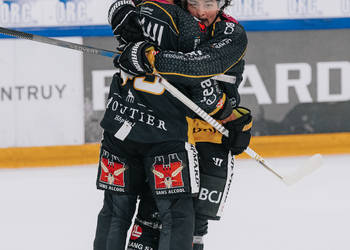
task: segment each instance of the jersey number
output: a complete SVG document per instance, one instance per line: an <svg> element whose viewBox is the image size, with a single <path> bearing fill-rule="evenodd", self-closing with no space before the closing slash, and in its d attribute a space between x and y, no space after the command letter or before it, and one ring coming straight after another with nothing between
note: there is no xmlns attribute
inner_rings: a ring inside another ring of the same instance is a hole
<svg viewBox="0 0 350 250"><path fill-rule="evenodd" d="M135 89L139 91L146 92L155 95L161 95L163 94L165 90L164 86L160 83L160 78L156 76L152 76L151 78L149 77L135 77L134 80L134 89Z"/></svg>

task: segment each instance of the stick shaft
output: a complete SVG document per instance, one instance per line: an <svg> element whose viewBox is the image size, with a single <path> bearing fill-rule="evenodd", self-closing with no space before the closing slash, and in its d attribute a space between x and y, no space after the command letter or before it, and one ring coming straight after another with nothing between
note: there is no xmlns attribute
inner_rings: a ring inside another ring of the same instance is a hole
<svg viewBox="0 0 350 250"><path fill-rule="evenodd" d="M162 77L160 82L167 90L169 92L175 97L183 103L189 108L197 114L203 119L224 135L228 137L228 130L219 123L209 115L191 100L181 92L173 86L166 80Z"/></svg>
<svg viewBox="0 0 350 250"><path fill-rule="evenodd" d="M252 149L248 147L245 151L245 153L249 155L250 157L254 159L258 162L268 170L280 179L282 180L285 179L268 165L264 158L263 158L253 150Z"/></svg>
<svg viewBox="0 0 350 250"><path fill-rule="evenodd" d="M28 33L20 31L10 29L2 27L0 27L0 34L2 34L10 36L24 39L39 42L53 45L66 48L75 50L90 54L99 55L109 57L114 57L118 54L117 53L112 51L96 48L88 46L70 42L60 40L41 36Z"/></svg>

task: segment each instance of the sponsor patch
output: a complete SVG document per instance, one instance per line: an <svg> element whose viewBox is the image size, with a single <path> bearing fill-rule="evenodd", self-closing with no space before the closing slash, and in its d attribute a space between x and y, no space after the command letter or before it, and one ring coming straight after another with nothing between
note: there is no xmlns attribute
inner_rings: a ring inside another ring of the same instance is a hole
<svg viewBox="0 0 350 250"><path fill-rule="evenodd" d="M142 227L136 224L133 227L130 237L131 240L136 240L142 236Z"/></svg>
<svg viewBox="0 0 350 250"><path fill-rule="evenodd" d="M109 156L108 159L105 153L101 157L100 164L101 168L100 169L100 175L99 179L100 183L104 183L113 186L121 187L125 187L125 179L124 174L127 168L124 162L120 161L118 157L113 157L113 159L112 160Z"/></svg>
<svg viewBox="0 0 350 250"><path fill-rule="evenodd" d="M182 175L182 171L184 167L181 161L176 153L172 154L169 154L169 162L167 165L164 161L164 156L157 156L152 167L152 171L154 175L155 188L156 190L167 189L171 189L175 188L184 187L183 177Z"/></svg>

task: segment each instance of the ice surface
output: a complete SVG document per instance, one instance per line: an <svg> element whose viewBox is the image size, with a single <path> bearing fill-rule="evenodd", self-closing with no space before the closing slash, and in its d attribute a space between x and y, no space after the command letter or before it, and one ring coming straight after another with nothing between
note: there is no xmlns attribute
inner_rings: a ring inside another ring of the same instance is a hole
<svg viewBox="0 0 350 250"><path fill-rule="evenodd" d="M210 223L209 235L206 239L206 250L307 250L350 250L350 155L338 155L336 156L324 156L324 166L311 175L292 186L287 186L269 172L252 160L237 160L235 177L222 221ZM95 189L96 166L89 166L0 170L0 250L21 250L25 249L46 250L85 250L92 249L92 243L95 231L97 214L102 205L102 192ZM266 159L280 174L287 174L298 168L306 158L301 156L293 158Z"/></svg>

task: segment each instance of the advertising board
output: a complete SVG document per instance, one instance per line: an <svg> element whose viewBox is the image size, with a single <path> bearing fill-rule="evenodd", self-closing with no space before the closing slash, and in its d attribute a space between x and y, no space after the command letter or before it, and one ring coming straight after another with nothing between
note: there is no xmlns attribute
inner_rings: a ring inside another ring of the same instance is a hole
<svg viewBox="0 0 350 250"><path fill-rule="evenodd" d="M19 40L3 39L0 42L0 110L1 118L0 127L1 147L38 146L78 144L84 143L83 124L83 104L82 53L48 45ZM82 43L82 38L70 38L70 42Z"/></svg>
<svg viewBox="0 0 350 250"><path fill-rule="evenodd" d="M29 31L48 36L111 36L112 34L107 22L107 12L113 0L0 0L0 26L16 28L25 31ZM317 29L325 29L350 28L350 0L332 0L331 5L329 0L232 0L230 7L226 8L226 12L244 23L247 30L253 31L274 30Z"/></svg>
<svg viewBox="0 0 350 250"><path fill-rule="evenodd" d="M348 113L350 102L350 49L347 41L350 41L350 0L335 0L330 3L328 0L232 0L232 4L228 9L229 14L240 20L248 32L249 44L247 52L244 79L240 87L242 105L250 108L254 116L253 134L262 140L270 135L280 135L273 138L281 138L285 135L323 134L320 138L329 133L338 133L338 138L349 138L342 136L342 132L350 132L350 119ZM101 141L102 133L99 123L103 115L110 82L115 70L111 58L89 55L53 46L12 39L0 35L0 111L1 115L0 132L0 147L26 147L64 145L80 145L89 146L89 150L97 151L97 144L91 148L89 143L95 143ZM112 0L0 0L0 26L13 28L50 37L65 37L69 41L111 50L117 47L107 20L107 12ZM74 151L81 155L80 147ZM53 151L48 158L57 154ZM76 155L72 155L71 159L76 160ZM67 152L73 149L67 148Z"/></svg>

